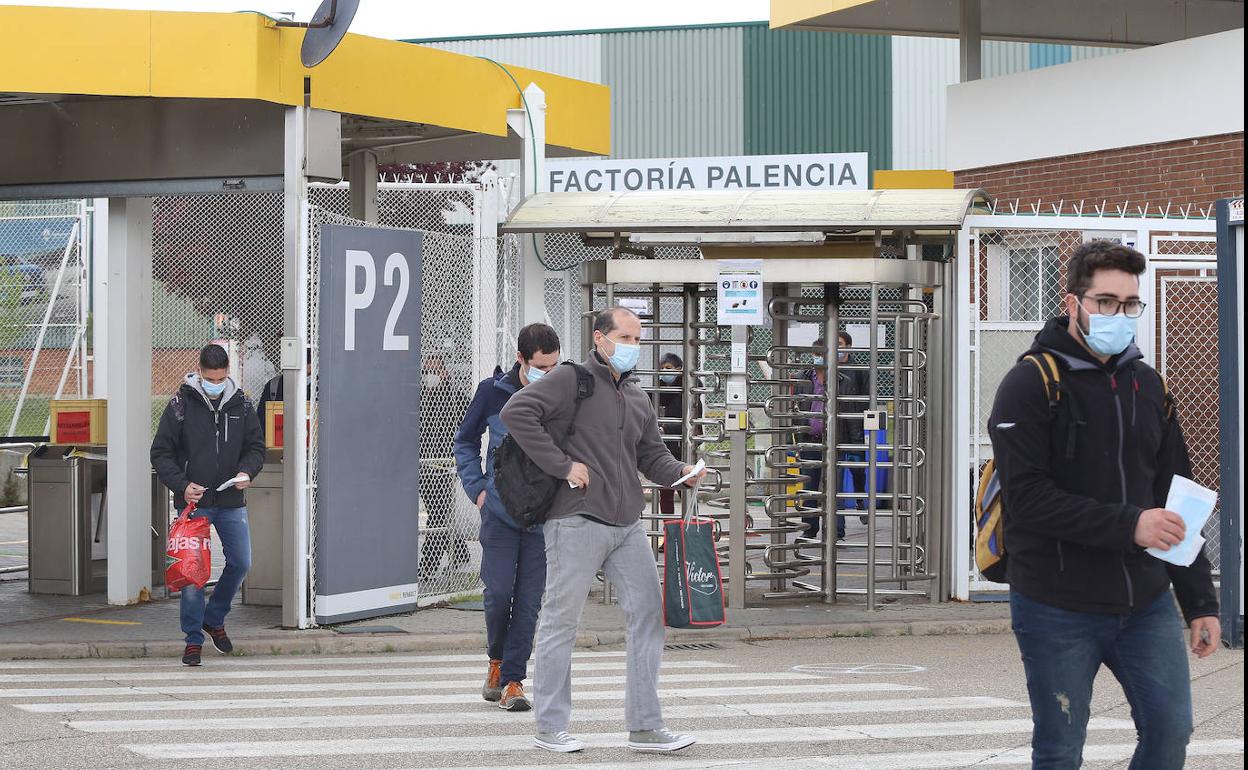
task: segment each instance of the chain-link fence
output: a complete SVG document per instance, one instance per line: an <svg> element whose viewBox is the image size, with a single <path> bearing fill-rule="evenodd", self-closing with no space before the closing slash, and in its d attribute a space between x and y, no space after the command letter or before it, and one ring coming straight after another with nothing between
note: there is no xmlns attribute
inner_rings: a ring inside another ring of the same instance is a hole
<svg viewBox="0 0 1248 770"><path fill-rule="evenodd" d="M1157 264L1154 270L1155 366L1165 376L1176 405L1189 450L1194 481L1217 491L1220 486L1220 437L1218 421L1219 397L1217 378L1212 374L1218 370L1217 328L1218 324L1216 257L1216 237L1178 232L1168 232L1152 236L1152 251ZM1201 535L1207 540L1206 552L1216 572L1221 572L1220 521L1221 500Z"/></svg>
<svg viewBox="0 0 1248 770"><path fill-rule="evenodd" d="M1166 375L1174 392L1193 461L1195 481L1217 490L1219 473L1216 364L1217 312L1212 222L1145 219L1136 220L1008 215L975 217L969 225L969 304L973 311L969 321L970 365L964 380L971 393L968 443L970 466L964 484L972 484L993 452L986 426L999 384L1049 318L1062 314L1068 262L1076 247L1093 239L1106 239L1133 245L1149 257L1149 266L1141 281L1141 294L1150 306L1140 322L1136 341L1149 363ZM1207 553L1218 569L1217 516L1203 534L1209 542ZM971 566L971 587L988 587ZM965 531L974 536L973 516L968 510Z"/></svg>
<svg viewBox="0 0 1248 770"><path fill-rule="evenodd" d="M455 475L451 444L477 380L513 358L519 311L519 258L516 240L495 238L495 223L481 220L484 187L472 184L381 183L378 192L378 223L372 225L348 218L351 193L346 185L312 185L309 190L313 246L322 223L411 228L425 232L422 279L422 353L427 373L440 375L441 383L422 392L422 450L418 466L422 499L413 502L413 514L421 516L421 600L478 590L479 548L476 544L479 516L462 492ZM156 284L153 294L153 420L187 371L194 370L198 349L213 340L230 350L234 377L254 399L278 370L280 340L283 335L283 198L277 193L247 193L215 196L170 196L155 200L153 255ZM309 446L309 477L315 491L316 430ZM317 287L318 252L315 248L310 266L311 289ZM315 351L315 327L308 334Z"/></svg>
<svg viewBox="0 0 1248 770"><path fill-rule="evenodd" d="M44 435L48 429L49 403L54 398L81 398L88 390L86 295L89 289L87 272L90 217L84 201L38 201L34 202L0 202L0 422L7 435Z"/></svg>

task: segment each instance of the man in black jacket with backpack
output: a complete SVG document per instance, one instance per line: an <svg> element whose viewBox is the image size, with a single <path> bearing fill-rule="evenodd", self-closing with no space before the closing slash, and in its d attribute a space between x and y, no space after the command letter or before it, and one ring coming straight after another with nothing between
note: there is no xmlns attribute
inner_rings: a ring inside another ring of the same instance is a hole
<svg viewBox="0 0 1248 770"><path fill-rule="evenodd" d="M1146 259L1136 250L1107 241L1093 241L1078 248L1070 261L1064 316L1049 320L1030 350L1006 376L997 393L988 425L1004 496L1004 534L1013 628L1022 654L1033 713L1033 768L1076 768L1081 765L1094 678L1104 663L1122 684L1138 729L1139 743L1131 768L1182 768L1193 725L1189 671L1175 596L1190 627L1190 650L1202 658L1214 652L1221 635L1210 563L1202 552L1189 567L1174 566L1147 553L1144 548L1170 549L1187 534L1181 516L1163 508L1173 476L1192 476L1188 450L1164 382L1133 344L1135 321L1144 311L1138 288Z"/></svg>
<svg viewBox="0 0 1248 770"><path fill-rule="evenodd" d="M229 356L223 348L211 343L200 352L198 373L187 374L185 381L166 406L150 451L151 461L159 478L173 493L176 507L182 511L190 502L197 505L194 517L207 517L221 542L226 564L209 600L205 601L205 589L190 584L180 589L181 625L186 644L182 663L192 666L199 666L205 631L218 651L227 654L234 648L223 626L232 601L250 567L251 551L244 491L262 470L264 459L264 443L255 407L229 376ZM218 492L217 487L237 477L239 481Z"/></svg>

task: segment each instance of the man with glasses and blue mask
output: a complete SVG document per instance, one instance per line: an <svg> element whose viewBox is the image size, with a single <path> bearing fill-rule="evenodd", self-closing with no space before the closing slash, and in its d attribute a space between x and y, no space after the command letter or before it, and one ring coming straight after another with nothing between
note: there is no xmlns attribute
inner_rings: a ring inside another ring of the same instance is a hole
<svg viewBox="0 0 1248 770"><path fill-rule="evenodd" d="M190 502L197 505L194 517L206 517L216 531L224 552L225 566L209 600L205 601L205 589L190 584L180 590L181 626L185 636L184 665L199 666L205 632L219 653L232 653L233 645L223 626L232 601L251 565L251 547L244 492L263 468L265 451L264 441L255 407L229 376L229 357L223 347L211 343L200 352L198 372L187 375L177 394L171 398L163 413L149 454L159 479L173 492L176 507L182 511Z"/></svg>
<svg viewBox="0 0 1248 770"><path fill-rule="evenodd" d="M1181 769L1193 723L1189 667L1175 598L1189 627L1191 653L1203 658L1215 652L1220 636L1217 601L1208 560L1202 550L1190 567L1175 566L1148 554L1146 548L1170 550L1187 535L1182 517L1164 508L1172 477L1192 475L1187 445L1163 379L1143 359L1134 342L1137 320L1146 309L1138 294L1146 259L1137 250L1102 239L1081 245L1070 260L1064 305L1067 315L1050 320L1000 386L988 425L1003 494L1004 534L1013 628L1024 662L1033 716L1032 760L1034 768L1076 768L1081 765L1094 679L1104 664L1122 684L1139 734L1132 768Z"/></svg>
<svg viewBox="0 0 1248 770"><path fill-rule="evenodd" d="M555 330L547 324L533 323L522 328L518 334L516 361L507 373L500 370L480 383L454 440L454 452L458 476L464 489L481 513L480 540L482 547L481 577L484 585L484 605L489 663L482 696L507 711L527 711L531 707L523 689L545 583L546 569L545 546L541 526L524 530L508 513L494 485L494 454L508 433L499 413L514 395L544 377L559 364L560 340ZM482 436L489 431L484 470L482 466Z"/></svg>
<svg viewBox="0 0 1248 770"><path fill-rule="evenodd" d="M568 481L559 488L544 526L547 569L545 595L537 636L534 694L538 747L559 753L584 750L585 744L568 733L571 711L571 655L580 618L596 573L601 569L616 588L627 619L627 673L624 700L630 750L660 753L677 751L693 744L695 739L669 732L663 722L658 692L658 677L665 636L662 594L654 556L640 518L645 502L638 473L667 488L694 470L673 457L664 444L652 403L632 374L638 363L642 334L640 318L631 311L618 305L599 312L594 321L593 350L582 366L593 376L593 391L576 411L578 378L573 366L561 366L514 395L501 412L503 421L523 451L546 473ZM685 482L693 486L703 473Z"/></svg>

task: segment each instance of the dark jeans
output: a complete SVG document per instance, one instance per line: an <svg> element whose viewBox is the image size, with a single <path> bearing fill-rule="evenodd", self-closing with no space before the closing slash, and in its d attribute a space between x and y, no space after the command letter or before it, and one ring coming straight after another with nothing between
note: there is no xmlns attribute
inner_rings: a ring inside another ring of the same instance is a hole
<svg viewBox="0 0 1248 770"><path fill-rule="evenodd" d="M484 584L484 605L489 658L502 661L500 681L521 683L526 679L527 662L532 652L537 622L546 580L545 540L541 529L526 533L510 527L488 512L483 512L480 533L482 549L481 577Z"/></svg>
<svg viewBox="0 0 1248 770"><path fill-rule="evenodd" d="M803 468L803 473L808 477L803 483L804 490L817 493L822 487L824 468ZM803 521L810 526L804 536L810 538L817 538L820 530L821 517L804 517ZM822 461L825 452L818 450L804 450L799 453L801 459L811 461ZM845 516L841 515L836 515L836 535L838 540L844 539L846 532ZM834 496L830 496L826 504L830 510L834 508L840 509L839 502ZM851 500L845 502L845 509L856 509L859 501ZM834 470L834 477L840 481L843 474ZM846 454L845 459L858 459L858 455ZM838 491L851 491L839 488L838 482Z"/></svg>
<svg viewBox="0 0 1248 770"><path fill-rule="evenodd" d="M214 628L222 627L233 600L251 566L251 546L246 507L233 508L199 508L193 518L207 517L222 545L225 566L207 601L205 589L190 584L180 589L180 624L187 644L202 644L204 640L202 628L204 624Z"/></svg>
<svg viewBox="0 0 1248 770"><path fill-rule="evenodd" d="M1138 746L1129 770L1178 770L1184 766L1186 748L1193 726L1189 669L1182 627L1170 591L1128 616L1075 612L1049 606L1012 591L1010 597L1013 629L1022 654L1033 716L1032 765L1036 770L1062 770L1081 767L1094 680L1102 664L1107 665L1124 689L1138 733Z"/></svg>
<svg viewBox="0 0 1248 770"><path fill-rule="evenodd" d="M467 544L454 534L456 478L450 473L439 469L421 467L419 473L419 492L424 503L427 515L425 535L420 550L419 571L422 577L428 578L437 573L443 558L449 549L453 549L449 567L454 567L468 562L471 557Z"/></svg>

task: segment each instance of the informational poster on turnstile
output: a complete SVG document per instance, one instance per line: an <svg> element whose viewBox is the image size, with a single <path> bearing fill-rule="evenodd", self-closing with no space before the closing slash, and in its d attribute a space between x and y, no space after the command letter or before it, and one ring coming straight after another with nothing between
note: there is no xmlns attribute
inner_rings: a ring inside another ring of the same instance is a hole
<svg viewBox="0 0 1248 770"><path fill-rule="evenodd" d="M418 565L418 465L420 449L420 343L422 234L415 231L323 225L321 231L321 254L319 318L317 473L315 620L319 623L333 623L410 610L416 608Z"/></svg>
<svg viewBox="0 0 1248 770"><path fill-rule="evenodd" d="M764 286L761 272L762 260L720 260L717 287L717 323L722 326L761 325L767 323L768 318L764 300Z"/></svg>

